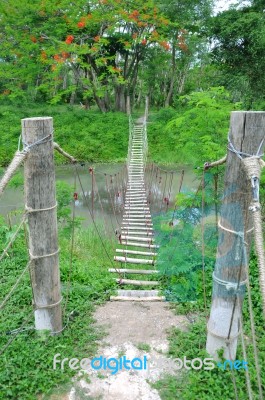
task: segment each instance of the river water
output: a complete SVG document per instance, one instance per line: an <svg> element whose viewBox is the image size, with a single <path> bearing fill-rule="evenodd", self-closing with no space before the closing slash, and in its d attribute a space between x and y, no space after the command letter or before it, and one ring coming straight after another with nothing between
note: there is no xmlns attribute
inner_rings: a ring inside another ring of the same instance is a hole
<svg viewBox="0 0 265 400"><path fill-rule="evenodd" d="M92 213L95 220L101 220L105 223L111 223L117 225L121 219L123 210L123 203L126 173L124 164L109 164L97 164L93 166L94 179L93 180L94 196L92 196L92 176L88 165L66 166L60 166L56 167L56 180L65 182L71 186L73 194L72 207L75 203L75 209L76 215L82 218L84 225L89 225L93 219L91 217ZM150 190L151 209L153 212L162 211L169 207L173 207L175 197L179 189L181 176L181 171L184 170L184 177L181 192L196 190L199 183L192 169L175 165L168 167L163 166L160 170L155 170L151 163L146 170L146 181ZM22 211L24 206L24 196L23 187L14 188L8 186L0 199L0 213L6 217L11 211L12 219L17 219L14 215L16 210ZM76 187L74 190L75 180L76 182ZM169 205L166 204L169 199ZM74 192L75 196L76 200L74 200Z"/></svg>

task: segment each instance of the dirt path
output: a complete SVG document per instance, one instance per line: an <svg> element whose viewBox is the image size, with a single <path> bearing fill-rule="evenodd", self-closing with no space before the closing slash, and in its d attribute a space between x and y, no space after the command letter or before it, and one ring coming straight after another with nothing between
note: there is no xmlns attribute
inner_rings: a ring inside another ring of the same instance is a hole
<svg viewBox="0 0 265 400"><path fill-rule="evenodd" d="M187 328L188 322L185 316L177 316L172 313L167 303L159 302L148 303L144 302L109 302L97 309L95 316L98 325L108 333L98 351L97 357L102 356L108 358L112 357L119 358L123 356L131 360L136 357L140 358L147 357L147 370L127 370L123 369L112 375L109 369L98 371L88 368L86 377L80 380L76 379L66 399L72 400L91 399L114 400L160 400L159 393L148 384L156 381L165 373L174 374L174 361L166 356L168 348L167 330L174 326L183 329Z"/></svg>

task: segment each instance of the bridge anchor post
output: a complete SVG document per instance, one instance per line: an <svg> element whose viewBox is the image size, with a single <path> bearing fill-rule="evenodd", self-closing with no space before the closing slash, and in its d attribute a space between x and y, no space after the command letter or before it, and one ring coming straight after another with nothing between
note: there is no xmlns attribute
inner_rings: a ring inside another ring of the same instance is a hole
<svg viewBox="0 0 265 400"><path fill-rule="evenodd" d="M35 311L35 327L37 331L47 330L54 334L62 332L62 319L59 266L59 254L57 228L57 220L54 159L53 150L53 119L50 117L41 117L39 118L27 118L22 120L22 138L25 149L30 149L25 162L25 194L26 210L28 214L29 238L29 250L31 262L30 272L33 292L33 300Z"/></svg>
<svg viewBox="0 0 265 400"><path fill-rule="evenodd" d="M264 146L265 112L231 112L229 139L223 197L218 228L218 245L215 269L213 275L213 291L210 318L207 326L208 332L206 348L207 352L217 360L219 350L224 348L224 358L234 360L236 356L238 338L241 333L241 317L247 277L250 247L253 234L253 222L251 213L249 209L252 199L252 192L250 183L244 168L242 160L252 156L258 157L262 155Z"/></svg>

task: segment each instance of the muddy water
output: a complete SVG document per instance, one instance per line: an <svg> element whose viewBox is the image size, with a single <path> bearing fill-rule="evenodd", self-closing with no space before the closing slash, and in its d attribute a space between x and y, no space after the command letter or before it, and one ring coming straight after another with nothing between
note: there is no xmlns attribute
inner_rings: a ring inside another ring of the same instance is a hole
<svg viewBox="0 0 265 400"><path fill-rule="evenodd" d="M56 168L56 180L65 182L72 186L73 198L71 206L75 205L76 215L82 218L84 226L92 222L92 214L96 220L118 226L122 216L125 178L125 173L124 164L98 164L94 166L94 180L93 184L94 192L94 196L92 196L92 176L89 172L89 166L77 166L78 175L76 176L75 169L71 166L61 166ZM162 167L162 169L152 173L152 166L149 165L146 172L146 181L150 191L150 199L153 204L152 209L154 212L163 211L167 207L165 199L169 199L169 207L173 207L175 196L179 189L181 173L182 167L178 166ZM12 211L11 215L13 215L15 210L23 210L24 204L24 198L23 187L15 188L7 187L4 193L0 199L0 214L5 216ZM198 183L194 171L184 166L183 168L185 172L181 191L196 190ZM76 179L76 189L74 189L74 183ZM168 171L174 171L173 175ZM74 192L75 196L76 200L74 200Z"/></svg>

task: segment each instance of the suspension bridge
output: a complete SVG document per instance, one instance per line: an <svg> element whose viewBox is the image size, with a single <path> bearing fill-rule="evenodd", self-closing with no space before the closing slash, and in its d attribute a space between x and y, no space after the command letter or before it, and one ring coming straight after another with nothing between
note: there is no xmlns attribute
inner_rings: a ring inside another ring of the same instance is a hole
<svg viewBox="0 0 265 400"><path fill-rule="evenodd" d="M127 285L141 287L155 287L160 283L154 279L158 272L155 268L155 264L157 253L159 246L155 244L153 227L150 209L147 199L145 176L145 171L148 148L146 122L145 116L142 122L136 123L130 123L128 154L127 163L128 179L125 198L123 218L119 238L119 242L120 246L116 250L114 261L121 264L122 268L110 268L109 272L115 274L124 275L116 279L118 285ZM164 296L159 296L159 290L124 290L120 289L117 296L112 296L110 300L136 300L141 301L145 300L154 301L163 300ZM130 279L131 275L136 275L143 279Z"/></svg>

